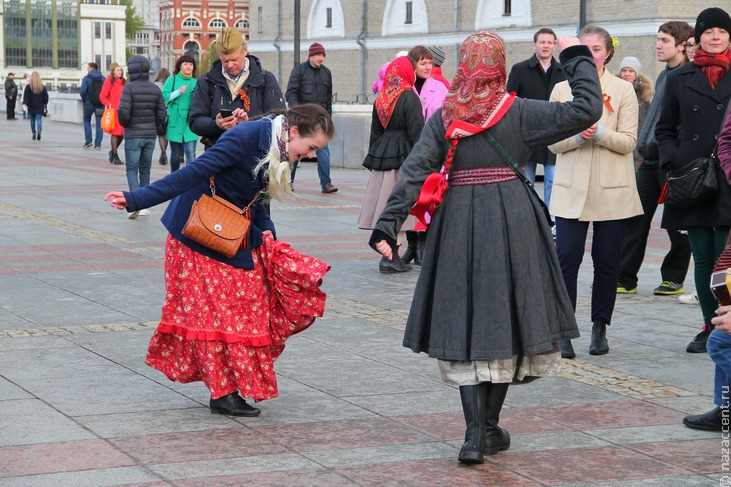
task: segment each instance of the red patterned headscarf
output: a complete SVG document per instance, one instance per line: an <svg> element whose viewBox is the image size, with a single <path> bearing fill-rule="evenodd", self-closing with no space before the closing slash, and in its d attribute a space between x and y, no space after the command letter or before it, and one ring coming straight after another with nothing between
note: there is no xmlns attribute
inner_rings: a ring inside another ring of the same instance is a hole
<svg viewBox="0 0 731 487"><path fill-rule="evenodd" d="M410 91L415 81L415 72L411 61L406 56L402 56L396 58L387 68L382 88L379 92L374 104L377 114L382 125L386 129L393 113L398 99L401 94L406 91Z"/></svg>
<svg viewBox="0 0 731 487"><path fill-rule="evenodd" d="M506 112L514 100L514 95L509 95L506 90L506 63L503 42L498 36L487 31L480 31L466 38L459 49L459 66L443 105L442 120L450 138L460 138L468 136L494 125ZM458 125L456 131L450 129L451 125L453 129ZM470 127L465 131L465 127Z"/></svg>

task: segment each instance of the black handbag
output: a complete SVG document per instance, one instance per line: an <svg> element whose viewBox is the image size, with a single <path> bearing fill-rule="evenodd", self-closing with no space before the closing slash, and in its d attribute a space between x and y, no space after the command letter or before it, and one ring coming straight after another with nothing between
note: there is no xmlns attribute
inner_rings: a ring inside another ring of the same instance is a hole
<svg viewBox="0 0 731 487"><path fill-rule="evenodd" d="M535 191L531 182L513 159L496 140L492 137L490 133L486 131L485 134L488 142L496 152L512 169L516 174L526 185L529 191L536 200L537 200L541 207L549 227L553 227L555 224L545 203Z"/></svg>
<svg viewBox="0 0 731 487"><path fill-rule="evenodd" d="M717 142L710 157L700 157L695 159L691 163L669 171L667 175L667 193L664 200L665 204L678 208L690 208L714 196L718 190L718 170L720 166L716 155L718 147ZM719 133L723 130L731 103L729 103L720 124Z"/></svg>
<svg viewBox="0 0 731 487"><path fill-rule="evenodd" d="M665 204L679 208L690 208L714 196L718 190L717 163L715 153L710 157L700 157L694 160L689 164L670 171L667 176L668 189Z"/></svg>

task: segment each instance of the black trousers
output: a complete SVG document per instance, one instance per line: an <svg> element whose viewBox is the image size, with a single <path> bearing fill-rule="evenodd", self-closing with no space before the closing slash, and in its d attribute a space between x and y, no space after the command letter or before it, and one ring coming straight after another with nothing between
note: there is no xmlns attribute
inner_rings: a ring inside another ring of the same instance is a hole
<svg viewBox="0 0 731 487"><path fill-rule="evenodd" d="M16 97L10 98L6 97L7 119L11 119L15 118Z"/></svg>
<svg viewBox="0 0 731 487"><path fill-rule="evenodd" d="M658 206L658 199L661 193L665 180L656 161L643 161L636 174L637 187L644 213L630 219L626 229L618 280L618 285L630 289L636 288L638 281L638 273L644 259L652 220ZM691 255L691 249L688 236L676 230L667 230L671 245L669 251L666 255L661 266L661 281L669 281L680 284L684 283L688 269Z"/></svg>
<svg viewBox="0 0 731 487"><path fill-rule="evenodd" d="M616 299L616 284L622 245L627 219L618 220L598 221L592 223L593 229L591 249L591 255L594 269L591 305L591 322L601 320L610 325ZM574 310L576 309L578 272L583 259L589 223L573 219L567 219L556 217L556 248L565 284Z"/></svg>

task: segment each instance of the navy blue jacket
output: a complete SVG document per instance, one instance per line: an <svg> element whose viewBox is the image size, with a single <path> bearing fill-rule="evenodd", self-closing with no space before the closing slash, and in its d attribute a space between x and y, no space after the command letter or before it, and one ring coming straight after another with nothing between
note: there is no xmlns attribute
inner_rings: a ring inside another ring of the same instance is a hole
<svg viewBox="0 0 731 487"><path fill-rule="evenodd" d="M166 229L180 242L197 252L235 267L249 269L253 268L251 250L262 244L262 231L269 230L275 232L274 226L263 205L261 196L251 210L252 223L247 239L247 249L241 249L231 258L227 258L183 236L182 230L189 216L193 202L205 193L210 195L209 178L214 175L216 194L243 209L265 186L262 176L264 168L257 177L252 174L258 160L268 153L272 134L270 118L236 125L225 133L215 145L197 158L195 162L184 167L145 187L124 194L130 212L151 207L172 199L161 220Z"/></svg>

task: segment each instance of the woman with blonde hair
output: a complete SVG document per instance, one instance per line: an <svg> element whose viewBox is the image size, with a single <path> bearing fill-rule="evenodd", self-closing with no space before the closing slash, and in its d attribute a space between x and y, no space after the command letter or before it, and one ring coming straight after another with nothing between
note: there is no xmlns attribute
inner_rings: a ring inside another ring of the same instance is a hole
<svg viewBox="0 0 731 487"><path fill-rule="evenodd" d="M49 99L47 91L38 72L31 72L30 81L26 86L23 95L23 104L27 106L32 134L32 140L41 140L42 124L42 118L46 113L46 108Z"/></svg>
<svg viewBox="0 0 731 487"><path fill-rule="evenodd" d="M603 94L602 115L600 120L587 129L549 146L550 150L557 155L555 177L549 212L556 217L556 247L563 276L573 307L576 307L578 274L584 255L589 224L593 232L591 253L594 266L591 305L592 334L589 354L602 355L609 351L605 328L610 325L616 300L617 284L625 227L629 218L643 213L636 183L633 151L637 142L638 114L638 101L632 84L613 75L606 67L615 52L613 39L604 28L589 25L581 29L578 36L582 44L591 50L600 80ZM564 102L573 99L571 88L565 81L556 85L550 97L551 102ZM561 340L562 356L572 359L575 355L570 340Z"/></svg>
<svg viewBox="0 0 731 487"><path fill-rule="evenodd" d="M105 107L111 107L118 110L122 93L126 81L122 67L117 63L110 63L110 74L104 82L100 95L100 100ZM118 148L123 139L124 128L118 120L113 130L105 132L111 135L111 149L109 152L109 162L113 164L119 165L123 164L118 155Z"/></svg>

